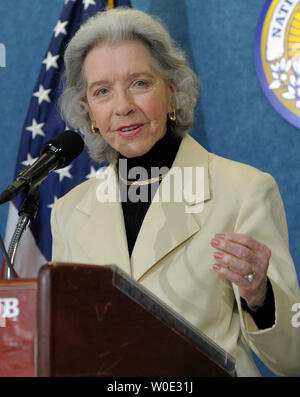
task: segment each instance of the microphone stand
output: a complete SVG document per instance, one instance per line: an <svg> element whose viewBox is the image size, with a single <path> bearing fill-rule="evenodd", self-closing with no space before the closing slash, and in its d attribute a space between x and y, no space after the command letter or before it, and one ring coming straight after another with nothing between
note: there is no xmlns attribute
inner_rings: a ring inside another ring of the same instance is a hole
<svg viewBox="0 0 300 397"><path fill-rule="evenodd" d="M19 212L18 211L19 218L7 252L10 259L11 266L5 262L4 276L5 280L15 279L17 276L13 268L17 250L23 233L27 227L35 218L37 214L39 206L39 185L28 193L25 199Z"/></svg>

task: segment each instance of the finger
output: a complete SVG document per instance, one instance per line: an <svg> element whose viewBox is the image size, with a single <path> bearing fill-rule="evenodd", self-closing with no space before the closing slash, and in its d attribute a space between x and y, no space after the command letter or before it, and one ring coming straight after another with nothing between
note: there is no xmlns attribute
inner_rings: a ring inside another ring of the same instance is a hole
<svg viewBox="0 0 300 397"><path fill-rule="evenodd" d="M213 267L216 272L220 275L244 290L248 290L252 291L256 289L257 287L257 280L254 278L253 282L251 283L243 276L219 264L214 264Z"/></svg>
<svg viewBox="0 0 300 397"><path fill-rule="evenodd" d="M245 261L239 259L229 254L225 253L215 252L214 254L214 258L220 263L225 266L230 270L244 277L249 273L253 273L254 269L252 265Z"/></svg>
<svg viewBox="0 0 300 397"><path fill-rule="evenodd" d="M255 252L258 252L262 254L270 257L271 253L271 252L268 247L264 244L258 241L252 237L246 234L235 233L233 232L227 232L229 233L216 234L215 237L219 239L223 239L237 243L242 245Z"/></svg>
<svg viewBox="0 0 300 397"><path fill-rule="evenodd" d="M244 261L242 262L247 262L254 265L258 263L258 259L254 252L252 251L248 248L242 245L228 240L222 239L218 239L214 238L211 242L211 245L224 253L229 254L240 260Z"/></svg>

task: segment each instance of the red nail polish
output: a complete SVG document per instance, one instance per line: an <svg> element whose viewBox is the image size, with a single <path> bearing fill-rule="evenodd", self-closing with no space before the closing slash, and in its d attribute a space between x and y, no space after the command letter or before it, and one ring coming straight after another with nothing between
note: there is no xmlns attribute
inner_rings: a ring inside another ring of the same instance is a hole
<svg viewBox="0 0 300 397"><path fill-rule="evenodd" d="M221 267L219 264L214 264L213 266L214 270L219 271Z"/></svg>
<svg viewBox="0 0 300 397"><path fill-rule="evenodd" d="M215 252L214 255L215 259L223 259L224 256L225 255L219 252Z"/></svg>
<svg viewBox="0 0 300 397"><path fill-rule="evenodd" d="M212 240L212 245L217 246L220 244L219 240L215 239Z"/></svg>
<svg viewBox="0 0 300 397"><path fill-rule="evenodd" d="M215 237L220 239L224 239L225 238L225 234L223 233L219 233L215 234Z"/></svg>

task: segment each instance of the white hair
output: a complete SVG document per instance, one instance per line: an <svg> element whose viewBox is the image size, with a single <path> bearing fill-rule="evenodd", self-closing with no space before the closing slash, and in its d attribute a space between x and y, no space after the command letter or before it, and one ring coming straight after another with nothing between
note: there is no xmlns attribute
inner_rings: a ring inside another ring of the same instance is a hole
<svg viewBox="0 0 300 397"><path fill-rule="evenodd" d="M79 131L84 135L90 156L97 162L111 161L115 154L115 150L100 136L95 136L91 130L91 121L88 114L88 108L83 99L86 95L87 84L84 72L84 62L88 53L94 48L102 43L108 43L112 45L119 44L127 40L143 42L149 52L152 65L162 78L170 80L174 83L177 89L175 94L176 122L169 122L173 132L180 136L187 132L194 122L194 111L199 90L199 82L196 75L189 66L184 53L173 43L167 31L159 20L141 11L128 8L120 7L110 10L101 12L90 18L77 32L69 43L65 52L65 84L63 93L60 99L60 107L63 118L68 126Z"/></svg>

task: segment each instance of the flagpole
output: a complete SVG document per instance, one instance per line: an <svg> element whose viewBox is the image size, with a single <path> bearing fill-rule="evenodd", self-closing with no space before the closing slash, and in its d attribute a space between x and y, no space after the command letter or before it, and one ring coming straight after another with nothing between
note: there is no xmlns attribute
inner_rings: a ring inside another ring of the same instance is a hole
<svg viewBox="0 0 300 397"><path fill-rule="evenodd" d="M114 0L108 0L107 7L109 9L115 8L114 7Z"/></svg>
<svg viewBox="0 0 300 397"><path fill-rule="evenodd" d="M10 279L12 274L12 276L14 279L16 275L14 271L13 267L11 263L10 258L7 252L3 241L1 235L0 236L0 244L1 250L4 256L3 266L4 266L5 275L5 279Z"/></svg>

